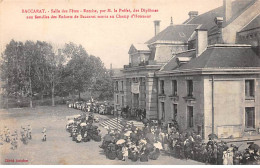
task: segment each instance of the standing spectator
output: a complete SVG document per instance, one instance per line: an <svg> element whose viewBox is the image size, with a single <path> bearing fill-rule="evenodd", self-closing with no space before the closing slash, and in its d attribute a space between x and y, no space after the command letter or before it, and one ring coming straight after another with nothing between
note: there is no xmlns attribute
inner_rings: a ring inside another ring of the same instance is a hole
<svg viewBox="0 0 260 168"><path fill-rule="evenodd" d="M27 135L28 139L32 139L32 133L31 135L32 131L32 128L30 124L28 124L27 131Z"/></svg>
<svg viewBox="0 0 260 168"><path fill-rule="evenodd" d="M128 157L128 150L129 150L126 146L125 144L122 148L123 158L122 160L125 161L126 161L126 160Z"/></svg>
<svg viewBox="0 0 260 168"><path fill-rule="evenodd" d="M43 136L42 141L46 141L47 139L46 135L47 137L46 132L47 132L46 127L43 127L43 131L42 132Z"/></svg>

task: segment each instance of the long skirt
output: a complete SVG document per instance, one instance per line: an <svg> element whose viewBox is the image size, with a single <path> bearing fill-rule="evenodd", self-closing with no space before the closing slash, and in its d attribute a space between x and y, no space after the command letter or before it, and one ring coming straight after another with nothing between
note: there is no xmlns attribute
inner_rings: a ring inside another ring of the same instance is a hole
<svg viewBox="0 0 260 168"><path fill-rule="evenodd" d="M143 162L148 162L148 156L146 154L142 154L140 157L140 161Z"/></svg>

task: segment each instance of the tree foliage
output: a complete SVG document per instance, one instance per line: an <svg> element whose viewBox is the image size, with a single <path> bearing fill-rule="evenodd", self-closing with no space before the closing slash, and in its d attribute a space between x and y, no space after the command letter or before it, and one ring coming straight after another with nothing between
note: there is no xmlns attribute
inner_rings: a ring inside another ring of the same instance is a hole
<svg viewBox="0 0 260 168"><path fill-rule="evenodd" d="M62 96L70 94L78 94L80 99L80 93L87 91L96 92L94 91L102 92L101 98L111 96L112 90L112 82L111 77L104 66L103 62L97 57L88 54L86 50L82 46L71 43L65 44L62 49L55 49L52 44L42 41L32 42L34 41L29 41L23 42L11 40L7 45L5 50L1 55L1 80L3 81L2 86L5 94L7 98L11 96L21 99L25 97L30 98L30 104L32 107L32 100L37 98L52 97L52 105L55 105L54 99L55 95Z"/></svg>

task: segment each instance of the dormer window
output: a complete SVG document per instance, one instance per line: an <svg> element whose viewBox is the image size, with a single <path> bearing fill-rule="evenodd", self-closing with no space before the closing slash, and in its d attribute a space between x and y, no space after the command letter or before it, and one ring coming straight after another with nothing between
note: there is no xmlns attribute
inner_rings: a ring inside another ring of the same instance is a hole
<svg viewBox="0 0 260 168"><path fill-rule="evenodd" d="M182 64L188 63L191 59L191 57L178 57L177 59L176 57L176 61L179 66L184 65Z"/></svg>

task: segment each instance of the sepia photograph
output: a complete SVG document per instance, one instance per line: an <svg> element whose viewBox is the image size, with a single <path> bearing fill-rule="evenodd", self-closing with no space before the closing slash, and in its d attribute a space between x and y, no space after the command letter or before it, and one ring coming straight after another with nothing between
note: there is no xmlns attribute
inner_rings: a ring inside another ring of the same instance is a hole
<svg viewBox="0 0 260 168"><path fill-rule="evenodd" d="M260 165L260 0L83 0L0 0L0 165L134 165Z"/></svg>

